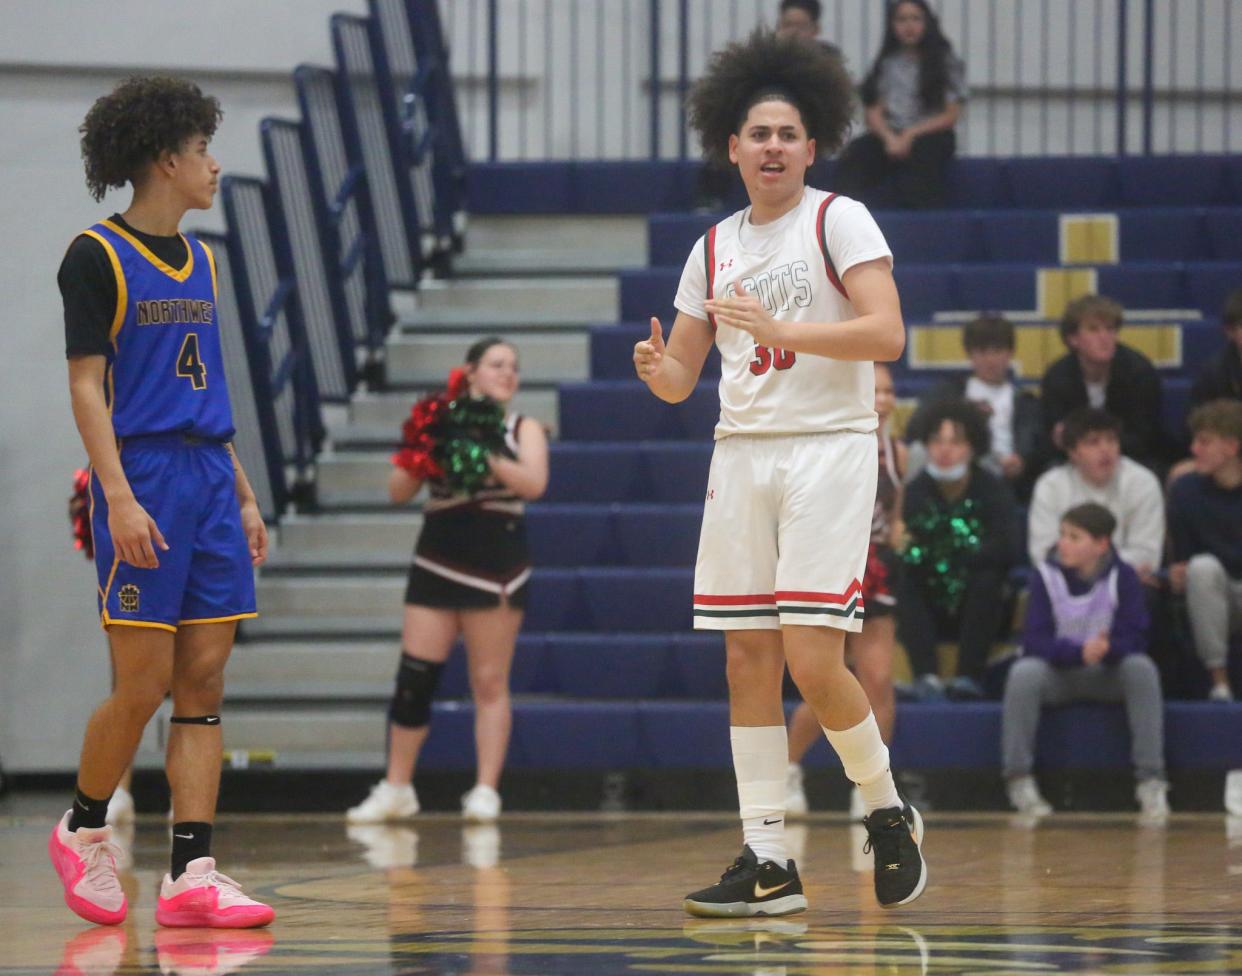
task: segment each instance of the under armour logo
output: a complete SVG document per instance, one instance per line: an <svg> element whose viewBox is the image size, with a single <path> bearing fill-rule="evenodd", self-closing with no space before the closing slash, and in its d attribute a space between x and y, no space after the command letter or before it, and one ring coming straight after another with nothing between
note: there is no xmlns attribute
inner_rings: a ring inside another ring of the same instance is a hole
<svg viewBox="0 0 1242 976"><path fill-rule="evenodd" d="M731 267L733 263L733 259L730 258L728 261L721 261L719 264L719 270L723 271Z"/></svg>
<svg viewBox="0 0 1242 976"><path fill-rule="evenodd" d="M706 496L707 500L711 500L714 499L714 489L709 489Z"/></svg>

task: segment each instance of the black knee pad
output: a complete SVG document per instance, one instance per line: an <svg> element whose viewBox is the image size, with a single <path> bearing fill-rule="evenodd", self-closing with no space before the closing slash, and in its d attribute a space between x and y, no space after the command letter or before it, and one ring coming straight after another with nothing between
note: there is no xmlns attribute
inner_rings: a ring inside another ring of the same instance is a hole
<svg viewBox="0 0 1242 976"><path fill-rule="evenodd" d="M419 728L427 726L430 722L431 704L445 664L427 661L403 654L397 675L394 694L390 704L389 718L393 724L407 728Z"/></svg>

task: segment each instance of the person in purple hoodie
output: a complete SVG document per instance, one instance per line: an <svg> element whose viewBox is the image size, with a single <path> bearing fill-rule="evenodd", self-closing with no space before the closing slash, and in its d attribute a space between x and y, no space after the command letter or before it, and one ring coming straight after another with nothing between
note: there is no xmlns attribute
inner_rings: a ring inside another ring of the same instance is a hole
<svg viewBox="0 0 1242 976"><path fill-rule="evenodd" d="M1023 640L1023 653L1008 674L1002 709L1002 766L1010 804L1022 814L1045 815L1053 812L1032 775L1041 707L1077 701L1124 701L1130 732L1137 783L1135 794L1145 818L1163 817L1169 813L1163 754L1163 705L1158 669L1145 651L1149 621L1143 587L1135 570L1119 558L1110 541L1117 521L1105 506L1091 502L1071 507L1061 518L1059 537L1054 552L1032 573Z"/></svg>

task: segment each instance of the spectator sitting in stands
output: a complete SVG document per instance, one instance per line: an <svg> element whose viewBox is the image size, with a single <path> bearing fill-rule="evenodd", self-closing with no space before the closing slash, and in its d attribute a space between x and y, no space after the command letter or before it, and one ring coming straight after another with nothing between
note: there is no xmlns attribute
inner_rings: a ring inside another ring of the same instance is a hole
<svg viewBox="0 0 1242 976"><path fill-rule="evenodd" d="M1099 408L1082 406L1065 417L1061 439L1070 460L1042 474L1035 486L1028 516L1028 549L1032 565L1039 566L1057 543L1062 514L1071 507L1089 501L1103 505L1117 519L1113 542L1122 561L1134 568L1142 582L1152 586L1156 581L1155 572L1162 561L1165 532L1164 500L1159 481L1151 471L1131 459L1121 456L1120 441L1121 424L1117 419Z"/></svg>
<svg viewBox="0 0 1242 976"><path fill-rule="evenodd" d="M1157 468L1164 456L1161 428L1161 383L1154 365L1142 353L1118 342L1124 309L1110 298L1089 294L1068 304L1060 326L1061 336L1070 352L1049 366L1041 383L1042 418L1053 449L1061 450L1062 423L1072 410L1086 406L1103 408L1121 421L1121 452L1145 466Z"/></svg>
<svg viewBox="0 0 1242 976"><path fill-rule="evenodd" d="M1002 714L1003 771L1011 804L1023 814L1045 815L1052 811L1032 776L1036 738L1041 707L1077 701L1125 701L1137 784L1135 794L1145 817L1168 815L1163 753L1163 704L1157 667L1144 652L1148 619L1143 589L1134 570L1117 553L1110 542L1117 522L1104 506L1089 502L1070 508L1061 518L1055 553L1039 563L1031 579L1021 658L1016 661L1007 677Z"/></svg>
<svg viewBox="0 0 1242 976"><path fill-rule="evenodd" d="M1034 395L1018 388L1012 377L1010 368L1015 346L1014 326L1002 316L984 314L963 326L962 341L972 372L947 379L927 393L906 426L906 439L913 444L911 464L916 474L923 464L921 442L924 438L927 414L934 404L948 400L967 400L979 408L987 420L991 436L991 450L979 461L984 468L1004 478L1020 497L1029 491L1028 467L1036 452L1041 434L1040 404Z"/></svg>
<svg viewBox="0 0 1242 976"><path fill-rule="evenodd" d="M1242 443L1242 401L1219 399L1196 408L1189 419L1195 472L1182 476L1171 486L1169 504L1169 522L1173 563L1169 568L1170 583L1175 592L1184 592L1196 649L1211 677L1210 700L1231 701L1233 697L1226 672L1230 635L1242 627L1242 458L1238 457Z"/></svg>
<svg viewBox="0 0 1242 976"><path fill-rule="evenodd" d="M1226 338L1226 343L1216 356L1205 365L1194 382L1190 395L1191 405L1198 406L1212 400L1227 398L1242 400L1242 288L1232 292L1226 300L1222 315L1222 325Z"/></svg>
<svg viewBox="0 0 1242 976"><path fill-rule="evenodd" d="M990 646L1000 636L1007 603L1001 598L1009 569L1020 560L1018 510L1010 492L1000 479L981 468L975 460L988 454L988 428L979 410L964 401L944 401L929 407L925 437L927 466L907 485L903 508L907 534L903 557L905 571L899 576L897 625L916 680L915 691L920 698L940 698L946 690L937 675L936 639L957 637L959 644L958 673L946 689L951 698L982 698L981 683Z"/></svg>
<svg viewBox="0 0 1242 976"><path fill-rule="evenodd" d="M849 144L839 159L835 182L839 192L877 207L889 202L875 193L894 178L900 205L909 208L937 208L947 205L947 168L956 151L955 127L967 96L964 66L941 31L938 19L925 0L898 0L889 5L883 45L862 86L867 132Z"/></svg>

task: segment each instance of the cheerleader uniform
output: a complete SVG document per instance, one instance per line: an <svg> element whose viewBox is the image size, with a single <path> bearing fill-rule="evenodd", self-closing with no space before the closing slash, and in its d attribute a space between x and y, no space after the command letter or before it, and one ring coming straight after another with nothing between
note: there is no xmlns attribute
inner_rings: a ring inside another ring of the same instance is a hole
<svg viewBox="0 0 1242 976"><path fill-rule="evenodd" d="M430 498L424 507L424 524L416 545L405 592L405 604L450 609L484 609L499 606L503 599L512 607L524 609L531 570L523 500L493 478L480 490L472 495L456 494L440 480L429 481ZM514 413L505 417L505 446L516 456L518 444L517 433L522 417Z"/></svg>
<svg viewBox="0 0 1242 976"><path fill-rule="evenodd" d="M892 519L897 514L896 506L901 480L896 468L896 453L894 440L885 430L877 431L879 466L876 499L872 516L871 533L862 587L868 617L874 618L894 613L897 601L895 580L899 559L890 542Z"/></svg>

